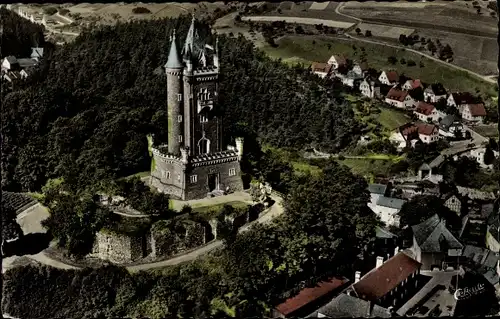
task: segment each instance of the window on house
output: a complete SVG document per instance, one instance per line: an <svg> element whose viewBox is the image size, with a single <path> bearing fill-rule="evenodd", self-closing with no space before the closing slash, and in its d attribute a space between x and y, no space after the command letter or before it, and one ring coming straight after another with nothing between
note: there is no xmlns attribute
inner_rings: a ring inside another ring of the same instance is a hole
<svg viewBox="0 0 500 319"><path fill-rule="evenodd" d="M178 122L181 123L182 121L182 115L178 115Z"/></svg>
<svg viewBox="0 0 500 319"><path fill-rule="evenodd" d="M191 175L190 178L190 182L192 183L196 183L197 181L197 175Z"/></svg>
<svg viewBox="0 0 500 319"><path fill-rule="evenodd" d="M182 142L182 135L179 135L178 138L178 142Z"/></svg>
<svg viewBox="0 0 500 319"><path fill-rule="evenodd" d="M208 117L205 115L200 115L200 123L204 123L208 122Z"/></svg>
<svg viewBox="0 0 500 319"><path fill-rule="evenodd" d="M230 168L229 171L229 176L235 176L236 175L236 171L235 168Z"/></svg>
<svg viewBox="0 0 500 319"><path fill-rule="evenodd" d="M169 171L167 171L166 174L166 178L169 179L170 179L171 175Z"/></svg>
<svg viewBox="0 0 500 319"><path fill-rule="evenodd" d="M177 181L180 182L181 180L181 175L179 174L177 174Z"/></svg>

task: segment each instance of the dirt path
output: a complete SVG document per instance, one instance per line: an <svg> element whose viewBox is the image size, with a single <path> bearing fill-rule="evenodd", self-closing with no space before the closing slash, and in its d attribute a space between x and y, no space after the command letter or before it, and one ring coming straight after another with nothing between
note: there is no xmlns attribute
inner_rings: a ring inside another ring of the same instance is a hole
<svg viewBox="0 0 500 319"><path fill-rule="evenodd" d="M454 69L466 72L480 79L493 84L498 82L494 80L489 76L485 76L464 68L455 65L441 60L430 55L425 53L402 46L397 45L393 45L378 41L370 40L365 39L349 35L350 34L343 34L347 37L359 41L367 43L382 45L398 49L405 49L405 50L425 57ZM345 3L340 3L335 10L336 13L349 18L355 19L360 22L364 21L363 20L340 12L340 10Z"/></svg>

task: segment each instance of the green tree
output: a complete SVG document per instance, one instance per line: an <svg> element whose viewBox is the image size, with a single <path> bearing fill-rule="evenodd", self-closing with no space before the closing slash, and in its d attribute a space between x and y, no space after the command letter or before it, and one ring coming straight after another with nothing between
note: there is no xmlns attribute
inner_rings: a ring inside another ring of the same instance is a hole
<svg viewBox="0 0 500 319"><path fill-rule="evenodd" d="M485 152L483 157L483 161L485 165L492 165L495 160L495 156L493 151L490 145L487 145L485 149Z"/></svg>
<svg viewBox="0 0 500 319"><path fill-rule="evenodd" d="M444 205L442 200L435 196L427 195L417 195L408 202L404 203L399 213L400 219L400 226L403 227L406 225L412 226L420 223L426 220L436 214L445 219L448 225L449 225L454 229L459 229L461 225L461 220L457 214L445 206Z"/></svg>

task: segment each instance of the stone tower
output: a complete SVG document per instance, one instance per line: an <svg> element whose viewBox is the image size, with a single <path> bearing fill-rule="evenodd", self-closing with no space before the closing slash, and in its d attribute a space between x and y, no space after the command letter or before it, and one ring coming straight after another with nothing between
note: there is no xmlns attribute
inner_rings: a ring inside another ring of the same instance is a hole
<svg viewBox="0 0 500 319"><path fill-rule="evenodd" d="M243 141L240 137L236 139L236 146L224 147L222 135L222 119L217 115L218 83L219 69L218 44L213 47L204 43L197 33L194 16L180 55L177 46L175 31L171 38L171 45L167 62L164 66L167 78L168 140L167 145L157 145L150 139L150 147L153 158L151 177L151 184L160 191L170 194L174 198L186 200L202 198L209 196L221 195L228 191L238 191L243 189L240 173L240 163L243 150Z"/></svg>

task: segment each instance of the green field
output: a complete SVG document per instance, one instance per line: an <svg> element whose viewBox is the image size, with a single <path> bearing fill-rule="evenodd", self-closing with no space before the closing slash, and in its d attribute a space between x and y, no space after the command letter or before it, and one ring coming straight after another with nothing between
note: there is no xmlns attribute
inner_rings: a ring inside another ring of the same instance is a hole
<svg viewBox="0 0 500 319"><path fill-rule="evenodd" d="M361 48L365 48L366 58L369 66L378 70L394 69L400 73L414 78L418 78L427 83L440 82L449 90L469 91L473 93L476 89L488 96L497 96L494 85L474 77L466 72L453 69L444 65L408 51L375 44L366 43L354 40L342 39L319 35L312 36L286 35L275 42L279 45L275 48L267 45L262 48L270 57L280 58L286 63L292 63L297 61L326 62L332 54L341 54L353 60L359 60L361 53ZM415 61L417 66L408 66L399 62L402 58ZM394 65L390 65L387 59L390 55L396 57L399 61ZM419 65L421 60L424 65L421 69ZM328 44L332 45L330 50Z"/></svg>
<svg viewBox="0 0 500 319"><path fill-rule="evenodd" d="M498 133L498 129L496 125L479 125L475 127L474 126L474 131L481 135L485 137L493 137L497 138L499 137Z"/></svg>
<svg viewBox="0 0 500 319"><path fill-rule="evenodd" d="M393 109L387 108L380 108L381 112L376 116L376 120L385 128L390 131L391 131L409 122L410 120L404 113Z"/></svg>
<svg viewBox="0 0 500 319"><path fill-rule="evenodd" d="M374 176L386 176L390 175L390 168L394 161L385 159L365 158L367 159L351 159L339 160L338 162L347 166L350 167L353 173L363 176L366 178L371 178Z"/></svg>

